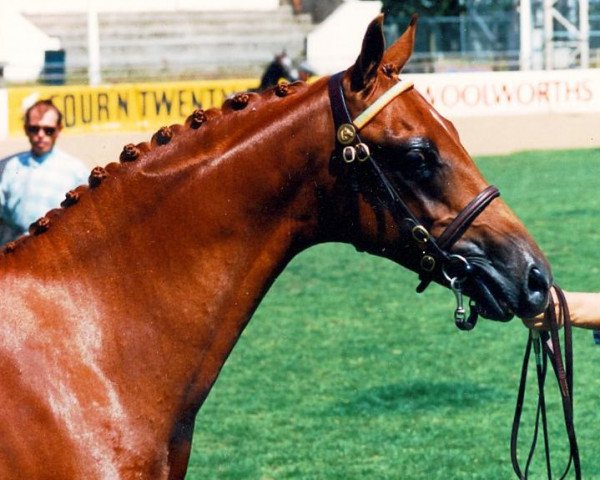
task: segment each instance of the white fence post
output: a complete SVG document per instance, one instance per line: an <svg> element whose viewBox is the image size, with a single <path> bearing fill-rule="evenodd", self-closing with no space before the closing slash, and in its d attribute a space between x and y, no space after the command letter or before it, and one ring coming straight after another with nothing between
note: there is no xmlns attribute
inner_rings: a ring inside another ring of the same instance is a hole
<svg viewBox="0 0 600 480"><path fill-rule="evenodd" d="M96 4L96 0L88 0L87 23L88 55L88 68L89 84L93 86L99 85L101 82L100 59L99 24L98 26L98 13Z"/></svg>

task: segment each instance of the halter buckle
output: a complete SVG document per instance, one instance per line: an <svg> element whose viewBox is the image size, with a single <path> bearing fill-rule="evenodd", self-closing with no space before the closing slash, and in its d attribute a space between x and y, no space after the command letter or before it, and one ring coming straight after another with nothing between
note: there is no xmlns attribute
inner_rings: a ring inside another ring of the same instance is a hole
<svg viewBox="0 0 600 480"><path fill-rule="evenodd" d="M363 162L369 159L370 157L370 150L367 144L361 142L356 145L356 149L357 157L359 162Z"/></svg>
<svg viewBox="0 0 600 480"><path fill-rule="evenodd" d="M420 244L424 244L428 242L430 238L430 234L426 228L419 224L417 225L416 225L412 228L411 233L415 241Z"/></svg>
<svg viewBox="0 0 600 480"><path fill-rule="evenodd" d="M351 146L345 146L342 152L342 157L345 163L351 163L355 161L356 157L356 152L357 154L355 147Z"/></svg>

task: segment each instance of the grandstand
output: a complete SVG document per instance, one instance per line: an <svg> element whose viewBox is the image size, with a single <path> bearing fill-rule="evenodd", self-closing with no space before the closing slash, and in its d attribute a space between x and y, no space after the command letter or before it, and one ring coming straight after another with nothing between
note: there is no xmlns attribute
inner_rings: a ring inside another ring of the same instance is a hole
<svg viewBox="0 0 600 480"><path fill-rule="evenodd" d="M120 2L116 0L80 2L65 0L58 5L49 5L39 0L24 0L17 5L4 5L0 25L0 69L4 63L6 82L52 81L43 65L43 52L62 50L65 57L58 57L66 69L65 82L88 83L130 81L257 77L274 55L284 50L298 62L308 57L309 63L319 66L318 73L332 73L326 69L346 45L354 43L346 37L350 31L357 38L369 15L381 9L381 2L352 0L303 0L303 12L293 12L292 0L225 0L219 2L180 0L166 5L156 0ZM416 51L410 66L411 71L422 72L551 69L598 66L600 61L600 0L557 0L550 3L537 0L521 0L511 9L502 8L490 0L463 0L464 13L455 17L422 17L417 34ZM386 21L387 40L392 41L401 32L409 18L387 16ZM342 21L331 21L341 10L347 11ZM367 4L375 5L368 13L360 9ZM310 49L311 37L316 37L317 47Z"/></svg>
<svg viewBox="0 0 600 480"><path fill-rule="evenodd" d="M311 16L307 14L294 15L290 5L282 5L272 11L174 11L152 12L102 12L98 14L99 38L102 78L107 81L190 78L257 77L275 54L284 50L293 58L304 57L305 39L313 27ZM83 11L51 14L27 14L26 18L48 35L59 39L62 47L66 53L66 66L71 81L87 80L88 59L87 16Z"/></svg>

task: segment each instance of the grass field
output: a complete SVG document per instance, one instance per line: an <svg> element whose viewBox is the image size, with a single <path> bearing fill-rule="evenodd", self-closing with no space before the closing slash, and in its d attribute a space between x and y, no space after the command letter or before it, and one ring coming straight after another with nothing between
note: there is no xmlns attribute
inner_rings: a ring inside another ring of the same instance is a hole
<svg viewBox="0 0 600 480"><path fill-rule="evenodd" d="M316 479L338 480L371 479L510 479L509 438L521 361L527 333L519 320L504 324L482 320L473 332L459 332L452 323L453 294L435 285L421 295L415 294L416 276L387 261L361 254L344 245L327 245L307 250L292 262L270 291L231 356L198 418L188 479ZM600 290L600 190L600 150L539 152L477 159L481 169L525 223L551 260L557 282L566 289ZM598 392L600 388L600 346L593 345L590 331L575 331L575 396L576 422L585 479L600 479L597 451ZM551 442L557 471L564 465L566 440L562 427L559 400L550 387ZM530 388L521 444L529 444L535 392ZM545 478L541 449L534 465L532 478Z"/></svg>

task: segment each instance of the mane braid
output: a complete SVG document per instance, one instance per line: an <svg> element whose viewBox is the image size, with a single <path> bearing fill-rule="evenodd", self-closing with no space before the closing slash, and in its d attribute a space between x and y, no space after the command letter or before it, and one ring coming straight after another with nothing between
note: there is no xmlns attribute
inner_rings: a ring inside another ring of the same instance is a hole
<svg viewBox="0 0 600 480"><path fill-rule="evenodd" d="M262 92L246 92L238 93L225 100L220 109L216 108L211 108L207 110L200 108L195 109L186 119L184 124L175 124L162 127L153 134L149 142L142 142L135 145L131 143L125 145L119 156L119 163L113 161L104 167L97 166L92 169L88 181L88 185L81 185L67 193L59 208L51 210L32 224L29 228L29 235L24 235L4 245L0 255L10 254L32 238L46 232L65 210L77 204L83 194L92 189L100 187L104 180L122 170L122 165L140 161L159 148L169 144L181 133L190 129L196 130L224 115L228 115L245 110L248 106L258 102L258 106L274 98L281 99L307 87L305 82L297 81L293 83L282 82Z"/></svg>

